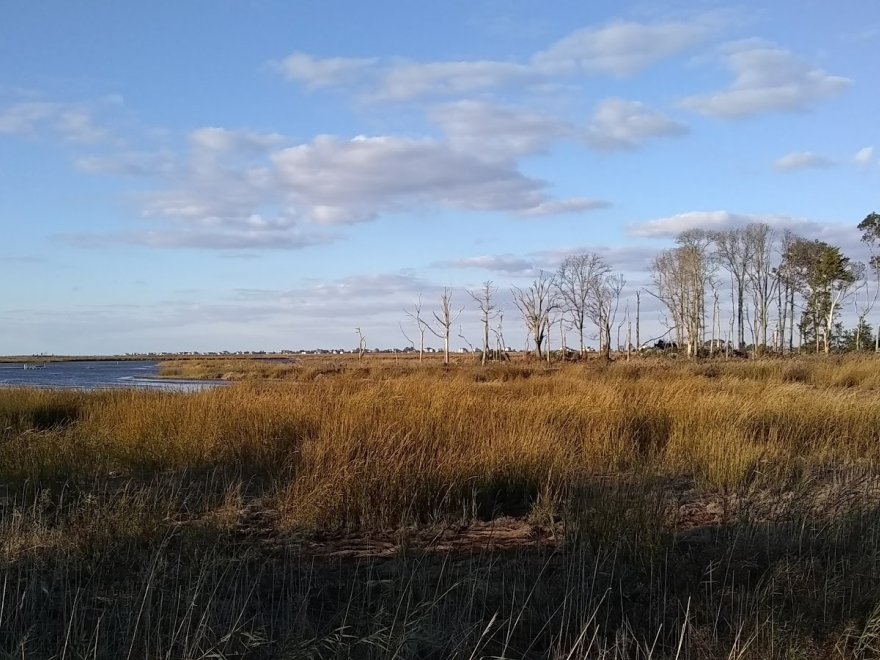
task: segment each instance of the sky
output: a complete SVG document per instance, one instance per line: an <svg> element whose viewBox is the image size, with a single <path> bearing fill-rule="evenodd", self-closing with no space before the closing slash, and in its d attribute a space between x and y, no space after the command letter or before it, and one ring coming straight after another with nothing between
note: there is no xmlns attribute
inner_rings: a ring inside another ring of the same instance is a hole
<svg viewBox="0 0 880 660"><path fill-rule="evenodd" d="M649 261L685 228L723 229L758 221L831 242L859 257L858 222L880 206L880 66L880 5L874 0L745 2L656 2L451 0L443 3L249 0L204 0L113 3L7 0L0 24L0 354L114 354L130 352L355 348L360 327L369 347L406 346L400 325L421 294L425 311L435 309L443 286L452 288L455 309L464 308L452 345L479 343L476 306L466 293L488 279L498 284L507 342L518 347L526 337L508 292L573 253L595 250L628 279L627 296L649 285ZM661 312L648 301L642 309L643 338L659 328Z"/></svg>

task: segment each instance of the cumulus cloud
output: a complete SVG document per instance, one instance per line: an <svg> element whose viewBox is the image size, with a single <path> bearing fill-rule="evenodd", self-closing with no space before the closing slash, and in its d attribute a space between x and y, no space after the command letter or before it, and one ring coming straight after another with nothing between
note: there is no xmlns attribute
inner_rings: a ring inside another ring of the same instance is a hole
<svg viewBox="0 0 880 660"><path fill-rule="evenodd" d="M603 150L635 149L649 139L657 137L683 135L689 131L685 126L672 120L642 103L616 98L610 98L599 103L586 133L588 143L595 148Z"/></svg>
<svg viewBox="0 0 880 660"><path fill-rule="evenodd" d="M829 158L807 151L802 151L798 152L791 152L781 157L774 162L775 169L782 172L788 172L806 169L827 167L833 164Z"/></svg>
<svg viewBox="0 0 880 660"><path fill-rule="evenodd" d="M851 79L830 74L800 59L787 50L762 43L751 41L731 46L725 55L725 65L735 76L730 88L712 93L686 98L682 103L684 107L703 114L726 119L734 119L767 112L792 112L808 110L820 102L835 97L849 88L852 83Z"/></svg>
<svg viewBox="0 0 880 660"><path fill-rule="evenodd" d="M763 222L775 228L806 232L816 232L820 227L817 223L800 218L782 215L760 215L733 213L726 211L692 211L632 225L627 229L630 236L645 238L673 238L685 231L697 229L717 231L743 227L751 223Z"/></svg>
<svg viewBox="0 0 880 660"><path fill-rule="evenodd" d="M282 189L291 200L312 210L311 219L329 224L351 223L369 219L383 212L429 206L476 211L496 211L527 215L582 211L596 204L582 200L553 200L548 197L545 183L525 176L516 167L516 162L481 158L478 154L462 151L440 140L384 136L361 136L348 140L330 136L321 136L309 143L281 150L272 157Z"/></svg>
<svg viewBox="0 0 880 660"><path fill-rule="evenodd" d="M437 106L429 111L429 118L443 130L451 147L464 152L479 153L484 157L507 159L546 151L554 140L574 135L575 129L570 124L557 118L526 110L479 101L468 100Z"/></svg>
<svg viewBox="0 0 880 660"><path fill-rule="evenodd" d="M546 182L522 174L518 161L523 156L539 152L572 129L564 122L536 113L474 101L435 107L430 117L443 131L444 137L360 136L352 138L324 135L296 145L280 134L205 126L189 133L185 152L174 157L161 151L151 155L131 152L81 158L76 165L83 171L141 176L155 179L155 189L138 195L149 228L110 238L152 247L199 247L222 250L304 247L339 237L315 227L372 221L384 213L444 209L503 213L524 218L587 212L608 205L604 201L586 197L554 199ZM86 245L90 236L67 236L66 241Z"/></svg>
<svg viewBox="0 0 880 660"><path fill-rule="evenodd" d="M855 163L861 166L865 166L871 163L874 157L874 146L868 146L859 150L854 154L853 159Z"/></svg>

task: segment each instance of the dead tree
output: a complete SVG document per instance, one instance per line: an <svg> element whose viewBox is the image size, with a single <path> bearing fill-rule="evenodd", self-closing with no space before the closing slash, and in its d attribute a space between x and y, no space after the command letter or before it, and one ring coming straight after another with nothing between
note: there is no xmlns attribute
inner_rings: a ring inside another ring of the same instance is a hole
<svg viewBox="0 0 880 660"><path fill-rule="evenodd" d="M358 335L359 339L358 354L358 358L361 359L366 351L366 339L359 327L357 327L356 332Z"/></svg>
<svg viewBox="0 0 880 660"><path fill-rule="evenodd" d="M730 275L731 281L731 294L732 302L735 307L735 315L737 327L737 349L742 350L745 345L745 290L747 278L747 273L751 259L751 244L746 238L746 231L740 228L711 234L715 247L715 258Z"/></svg>
<svg viewBox="0 0 880 660"><path fill-rule="evenodd" d="M596 283L589 299L587 310L588 315L596 325L599 331L599 338L600 350L606 359L610 359L611 345L611 330L614 325L619 307L621 293L627 282L622 274L606 274Z"/></svg>
<svg viewBox="0 0 880 660"><path fill-rule="evenodd" d="M468 291L469 295L477 302L481 313L481 320L483 328L483 347L481 360L481 364L485 365L487 361L489 352L489 341L490 321L495 315L496 306L493 301L493 297L497 289L490 280L486 280L477 292L472 291Z"/></svg>
<svg viewBox="0 0 880 660"><path fill-rule="evenodd" d="M543 356L542 349L547 331L550 313L558 305L555 293L555 277L542 271L529 287L522 289L514 286L511 290L515 304L522 315L529 335L535 344L535 355L540 360Z"/></svg>
<svg viewBox="0 0 880 660"><path fill-rule="evenodd" d="M666 308L672 320L671 330L675 330L679 345L686 344L688 357L696 358L705 330L705 290L710 271L705 244L695 240L681 241L678 247L662 251L655 259L652 265L652 275L656 291L651 292Z"/></svg>
<svg viewBox="0 0 880 660"><path fill-rule="evenodd" d="M568 256L561 264L556 276L556 281L562 309L569 317L574 328L578 334L580 355L585 356L584 334L590 299L595 293L601 282L610 271L609 267L600 256L594 253L586 253Z"/></svg>
<svg viewBox="0 0 880 660"><path fill-rule="evenodd" d="M419 362L422 362L424 351L424 342L426 326L421 316L422 300L421 294L420 292L417 304L414 307L412 311L408 310L404 310L405 314L415 321L419 334ZM403 334L406 338L406 333Z"/></svg>
<svg viewBox="0 0 880 660"><path fill-rule="evenodd" d="M428 324L424 322L422 324L436 336L444 341L444 365L449 365L449 347L450 329L453 323L457 320L461 313L461 309L456 313L452 313L452 293L448 287L445 287L442 292L439 312L433 312L434 324Z"/></svg>
<svg viewBox="0 0 880 660"><path fill-rule="evenodd" d="M640 338L640 290L637 289L635 293L636 301L636 308L635 331L635 342L636 348L638 351L641 347Z"/></svg>
<svg viewBox="0 0 880 660"><path fill-rule="evenodd" d="M495 337L496 345L495 360L498 361L507 359L506 347L503 336L503 310L498 310L498 323L497 327L491 328Z"/></svg>
<svg viewBox="0 0 880 660"><path fill-rule="evenodd" d="M767 345L767 340L770 304L775 294L775 290L779 283L778 278L774 277L774 269L771 262L776 236L770 226L764 223L753 223L746 226L744 237L748 247L748 266L746 272L746 286L751 295L755 309L755 316L757 320L755 350L756 355L764 351Z"/></svg>

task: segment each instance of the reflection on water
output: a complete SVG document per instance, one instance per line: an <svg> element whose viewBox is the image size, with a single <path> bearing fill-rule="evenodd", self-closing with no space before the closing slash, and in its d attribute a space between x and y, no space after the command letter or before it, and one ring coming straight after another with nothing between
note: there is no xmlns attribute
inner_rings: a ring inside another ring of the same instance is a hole
<svg viewBox="0 0 880 660"><path fill-rule="evenodd" d="M81 361L83 362L15 363L0 364L0 387L25 387L85 389L126 388L147 388L177 391L195 391L214 387L225 384L221 381L203 381L168 379L159 379L157 362L147 361Z"/></svg>

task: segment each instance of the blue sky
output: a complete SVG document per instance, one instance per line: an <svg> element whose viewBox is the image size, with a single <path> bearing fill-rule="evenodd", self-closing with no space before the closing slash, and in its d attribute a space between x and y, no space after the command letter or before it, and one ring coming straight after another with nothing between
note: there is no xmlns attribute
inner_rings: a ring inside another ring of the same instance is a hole
<svg viewBox="0 0 880 660"><path fill-rule="evenodd" d="M364 328L369 346L404 345L398 325L421 291L428 309L443 286L453 287L458 306L474 307L465 291L490 278L503 288L522 283L574 251L597 250L630 280L629 293L646 284L649 261L681 229L730 227L756 220L833 241L858 257L857 222L879 206L880 6L875 1L678 2L615 3L492 1L430 3L205 1L138 3L8 2L0 26L0 256L0 354L355 347L355 326ZM505 315L507 343L523 343L513 307ZM476 341L475 312L467 308L460 332ZM648 306L645 335L659 315Z"/></svg>

